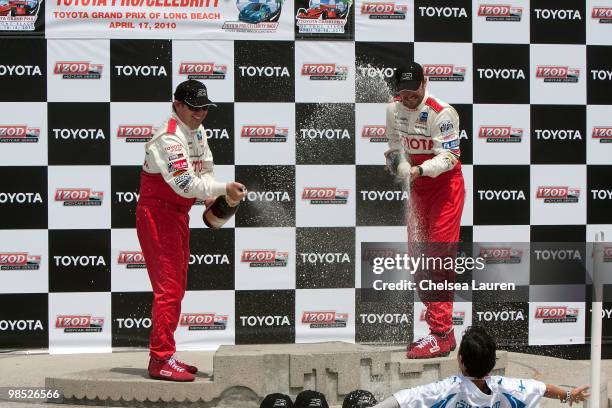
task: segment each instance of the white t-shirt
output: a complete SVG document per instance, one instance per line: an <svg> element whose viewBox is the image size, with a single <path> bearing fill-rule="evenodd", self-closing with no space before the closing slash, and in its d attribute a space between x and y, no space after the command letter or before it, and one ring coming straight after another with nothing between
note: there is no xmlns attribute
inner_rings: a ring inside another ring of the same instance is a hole
<svg viewBox="0 0 612 408"><path fill-rule="evenodd" d="M539 401L546 391L546 385L542 382L531 379L519 379L500 376L491 376L486 378L487 385L492 392L489 396L482 392L473 382L461 375L455 375L434 383L399 391L394 396L401 408L531 408L539 406Z"/></svg>

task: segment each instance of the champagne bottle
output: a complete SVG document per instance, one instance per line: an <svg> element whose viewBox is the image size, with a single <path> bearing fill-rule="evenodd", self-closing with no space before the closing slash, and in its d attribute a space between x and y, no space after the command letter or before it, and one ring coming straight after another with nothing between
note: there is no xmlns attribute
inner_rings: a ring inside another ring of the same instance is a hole
<svg viewBox="0 0 612 408"><path fill-rule="evenodd" d="M389 150L385 152L386 164L387 169L394 175L398 178L398 181L402 181L410 176L410 171L411 167L404 150L395 149L393 150Z"/></svg>
<svg viewBox="0 0 612 408"><path fill-rule="evenodd" d="M219 229L235 214L238 208L239 201L235 201L224 195L222 195L217 197L213 204L206 209L203 214L203 221L210 229Z"/></svg>

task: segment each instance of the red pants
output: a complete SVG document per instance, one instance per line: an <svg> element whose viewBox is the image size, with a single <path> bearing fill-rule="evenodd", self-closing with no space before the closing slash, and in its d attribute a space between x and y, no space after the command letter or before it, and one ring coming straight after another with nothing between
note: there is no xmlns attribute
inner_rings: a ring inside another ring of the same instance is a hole
<svg viewBox="0 0 612 408"><path fill-rule="evenodd" d="M152 328L150 334L150 355L156 359L165 360L171 357L176 351L174 333L178 325L181 311L181 303L186 289L188 265L190 253L189 244L189 209L194 200L182 198L174 193L161 177L144 173L141 177L140 197L136 212L136 224L138 237L145 260L154 295L152 305Z"/></svg>
<svg viewBox="0 0 612 408"><path fill-rule="evenodd" d="M413 184L411 195L411 208L407 219L408 231L408 239L410 243L427 243L421 247L425 249L425 255L431 257L444 257L456 255L456 247L455 243L459 241L460 224L465 195L464 181L459 165L452 170L442 174L435 178L425 177L418 178ZM448 332L452 327L453 291L431 293L419 290L419 295L427 309L425 318L432 332L441 333ZM454 283L454 272L442 270L420 270L414 275L417 286L421 280L428 279L438 282L446 280Z"/></svg>

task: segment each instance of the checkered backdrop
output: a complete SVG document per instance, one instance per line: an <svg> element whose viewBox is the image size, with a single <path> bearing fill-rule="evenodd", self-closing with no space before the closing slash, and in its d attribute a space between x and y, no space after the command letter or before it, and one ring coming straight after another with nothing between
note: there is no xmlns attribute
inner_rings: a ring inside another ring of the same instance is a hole
<svg viewBox="0 0 612 408"><path fill-rule="evenodd" d="M171 31L146 31L146 26L104 29L110 22L76 17L79 3L64 1L37 5L35 17L0 17L0 143L3 159L0 169L0 348L48 348L51 353L109 351L113 347L146 346L150 324L151 289L135 232L135 209L144 143L170 112L172 89L187 77L202 78L219 107L211 111L204 125L215 157L217 178L245 183L250 192L233 220L220 231L207 230L201 220L203 205L193 207L189 278L177 340L179 349L208 349L227 344L329 341L404 342L425 331L421 305L407 292L384 298L359 288L361 242L405 240L402 194L382 168L385 147L384 108L388 98L374 82L391 75L394 62L414 59L426 66L430 93L454 105L460 114L462 161L467 193L462 222L462 240L483 242L588 241L600 230L612 236L612 107L612 4L608 1L508 0L503 5L463 0L305 2L286 0L277 22L249 24L240 21L237 10L224 2L215 22L201 22ZM526 295L503 307L461 301L454 306L458 337L462 327L477 322L497 326L500 343L527 346L584 343L588 327L588 302L548 305L578 309L577 319L536 330L535 305ZM302 197L306 188L332 188L341 205L316 204ZM545 195L569 193L575 202L546 203ZM612 335L612 304L605 304L605 334ZM244 255L258 249L264 266L243 261ZM524 285L550 283L533 269ZM82 206L66 205L62 194L88 203ZM319 16L327 8L325 19L308 19L303 13ZM311 324L316 318L332 324ZM584 277L572 283L584 287Z"/></svg>

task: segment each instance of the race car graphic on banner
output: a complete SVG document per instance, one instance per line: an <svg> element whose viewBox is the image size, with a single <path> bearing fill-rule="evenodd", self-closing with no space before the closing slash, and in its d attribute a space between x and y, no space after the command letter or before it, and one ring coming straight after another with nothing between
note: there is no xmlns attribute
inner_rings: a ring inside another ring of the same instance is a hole
<svg viewBox="0 0 612 408"><path fill-rule="evenodd" d="M39 16L42 0L0 0L0 31L23 32L31 32L36 30L36 24Z"/></svg>

